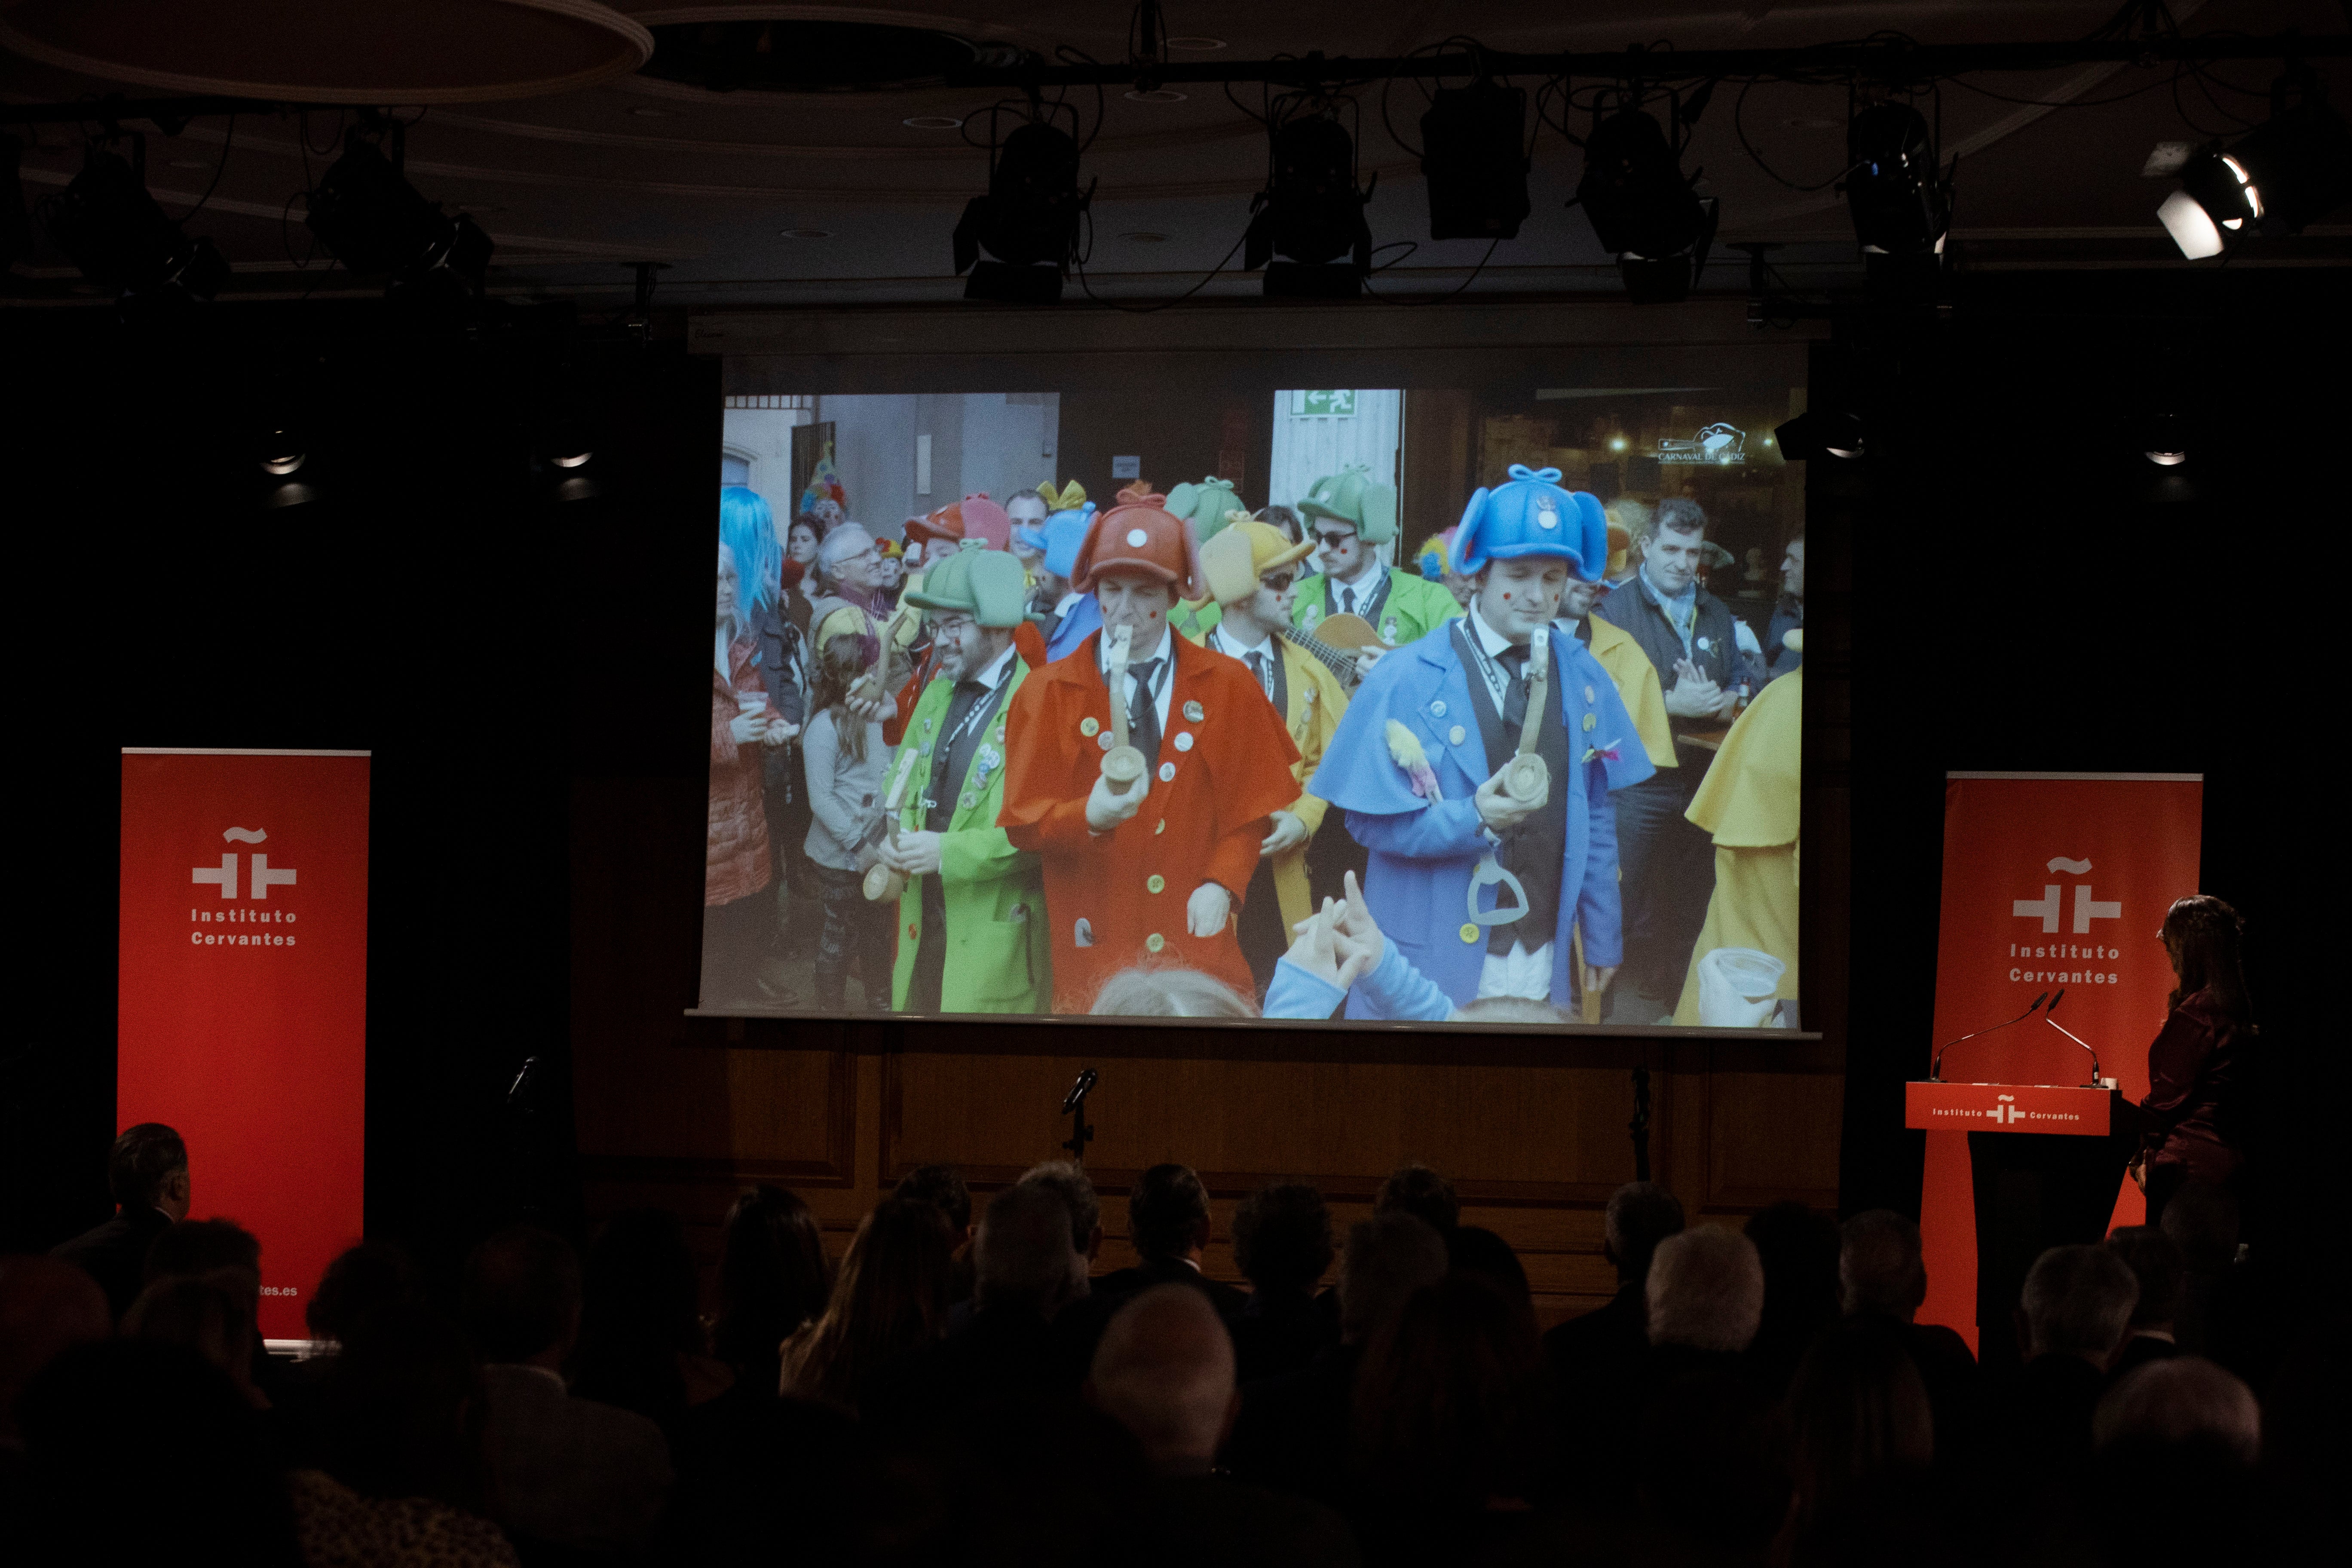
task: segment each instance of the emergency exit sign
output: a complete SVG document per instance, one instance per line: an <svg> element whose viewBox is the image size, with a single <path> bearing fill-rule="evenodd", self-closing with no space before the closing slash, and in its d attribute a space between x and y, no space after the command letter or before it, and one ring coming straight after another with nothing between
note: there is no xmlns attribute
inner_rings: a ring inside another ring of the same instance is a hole
<svg viewBox="0 0 2352 1568"><path fill-rule="evenodd" d="M1357 414L1357 392L1353 390L1301 390L1294 393L1294 416L1350 417Z"/></svg>

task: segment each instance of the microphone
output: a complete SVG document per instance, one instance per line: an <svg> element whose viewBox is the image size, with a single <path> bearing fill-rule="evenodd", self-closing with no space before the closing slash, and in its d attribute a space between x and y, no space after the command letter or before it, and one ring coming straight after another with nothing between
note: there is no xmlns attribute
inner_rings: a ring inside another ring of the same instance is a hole
<svg viewBox="0 0 2352 1568"><path fill-rule="evenodd" d="M509 1106L514 1104L532 1080L534 1072L541 1066L541 1058L535 1055L527 1057L507 1092L506 1100Z"/></svg>
<svg viewBox="0 0 2352 1568"><path fill-rule="evenodd" d="M1062 1114L1077 1114L1097 1080L1097 1073L1090 1068L1082 1070L1066 1097L1061 1108Z"/></svg>
<svg viewBox="0 0 2352 1568"><path fill-rule="evenodd" d="M2058 998L2053 998L2044 1015L2044 1022L2084 1048L2091 1055L2095 1074L2090 1087L2104 1087L2104 1076L2096 1051L2089 1043L2061 1026L2057 1026L2048 1015L2054 1012L2064 993L2063 987L2058 994Z"/></svg>
<svg viewBox="0 0 2352 1568"><path fill-rule="evenodd" d="M2011 1026L2023 1021L2042 1006L2043 1002L2049 998L2050 993L2046 991L2035 998L2032 1004L2018 1016L2000 1024L1961 1036L1938 1047L1932 1063L1929 1082L1942 1081L1940 1068L1945 1053L1953 1046Z"/></svg>

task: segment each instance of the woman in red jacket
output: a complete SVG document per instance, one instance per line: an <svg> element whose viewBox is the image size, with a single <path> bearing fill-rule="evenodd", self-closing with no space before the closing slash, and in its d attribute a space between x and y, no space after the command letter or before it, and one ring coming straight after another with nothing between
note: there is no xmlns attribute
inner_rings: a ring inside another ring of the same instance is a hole
<svg viewBox="0 0 2352 1568"><path fill-rule="evenodd" d="M2177 977L2166 1022L2149 1051L2149 1093L2140 1103L2147 1121L2142 1151L2131 1169L2147 1194L2147 1224L2158 1226L2169 1197L2189 1180L2231 1186L2243 1163L2249 1053L2257 1037L2241 965L2240 941L2243 921L2230 904L2208 895L2192 895L2173 903L2158 931Z"/></svg>

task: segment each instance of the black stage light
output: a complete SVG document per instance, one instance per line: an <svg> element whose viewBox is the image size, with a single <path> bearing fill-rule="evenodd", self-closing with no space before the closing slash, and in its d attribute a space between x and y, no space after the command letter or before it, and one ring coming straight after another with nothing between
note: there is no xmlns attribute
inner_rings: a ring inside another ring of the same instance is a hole
<svg viewBox="0 0 2352 1568"><path fill-rule="evenodd" d="M952 236L956 273L971 272L964 297L1019 303L1057 302L1066 271L1076 256L1080 219L1091 203L1093 185L1078 188L1080 148L1070 134L1044 121L1032 121L1016 128L992 153L989 192L970 200Z"/></svg>
<svg viewBox="0 0 2352 1568"><path fill-rule="evenodd" d="M1706 261L1717 226L1717 205L1695 194L1657 121L1637 108L1627 107L1599 122L1586 142L1584 170L1574 204L1584 207L1602 247L1615 256L1629 293L1638 302L1669 302L1685 298Z"/></svg>
<svg viewBox="0 0 2352 1568"><path fill-rule="evenodd" d="M1483 79L1465 87L1439 89L1420 122L1423 146L1422 166L1427 186L1433 240L1515 238L1529 212L1525 90Z"/></svg>
<svg viewBox="0 0 2352 1568"><path fill-rule="evenodd" d="M1862 420L1853 414L1827 411L1809 411L1778 426L1773 432L1773 439L1786 460L1860 459L1865 453L1865 438Z"/></svg>
<svg viewBox="0 0 2352 1568"><path fill-rule="evenodd" d="M20 174L21 142L12 135L0 133L0 271L5 271L31 252L32 236Z"/></svg>
<svg viewBox="0 0 2352 1568"><path fill-rule="evenodd" d="M259 467L266 474L282 478L300 470L309 458L309 442L298 423L290 419L271 419L264 422L265 426L256 445L255 455Z"/></svg>
<svg viewBox="0 0 2352 1568"><path fill-rule="evenodd" d="M2257 232L2271 236L2299 234L2310 223L2352 198L2352 132L2326 102L2315 77L2283 79L2273 87L2273 118L2226 148L2217 140L2194 152L2179 171L2183 185L2161 205L2158 216L2184 256L2195 260L2220 254L2231 241Z"/></svg>
<svg viewBox="0 0 2352 1568"><path fill-rule="evenodd" d="M213 298L230 270L208 237L188 236L164 214L145 185L143 138L134 138L132 161L93 144L86 150L84 168L63 192L42 199L39 209L43 225L80 272L94 281L118 290L125 307L162 307Z"/></svg>
<svg viewBox="0 0 2352 1568"><path fill-rule="evenodd" d="M390 160L361 127L347 132L345 151L310 194L306 225L331 256L356 277L386 277L388 293L416 292L430 296L474 295L480 289L495 244L468 216L446 214L439 204L426 199L404 178L404 136L394 128L394 154Z"/></svg>
<svg viewBox="0 0 2352 1568"><path fill-rule="evenodd" d="M1914 106L1886 101L1859 110L1849 121L1847 130L1849 169L1843 186L1859 246L1865 254L1895 256L1942 256L1951 218L1951 184L1939 173L1929 125Z"/></svg>
<svg viewBox="0 0 2352 1568"><path fill-rule="evenodd" d="M2141 448L2147 460L2161 468L2173 468L2186 464L2189 456L2189 421L2181 415L2172 412L2158 412L2144 416L2139 433Z"/></svg>
<svg viewBox="0 0 2352 1568"><path fill-rule="evenodd" d="M1353 138L1336 121L1322 113L1308 113L1281 122L1272 133L1268 185L1252 202L1254 215L1244 237L1244 270L1265 269L1263 291L1269 296L1342 298L1360 297L1370 265L1371 241L1364 213L1371 190L1356 186Z"/></svg>

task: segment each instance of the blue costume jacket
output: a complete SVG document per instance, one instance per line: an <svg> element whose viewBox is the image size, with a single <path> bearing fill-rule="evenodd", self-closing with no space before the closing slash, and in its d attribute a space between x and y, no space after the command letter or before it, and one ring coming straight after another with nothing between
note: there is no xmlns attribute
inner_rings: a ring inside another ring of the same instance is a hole
<svg viewBox="0 0 2352 1568"><path fill-rule="evenodd" d="M1347 813L1348 832L1370 853L1365 891L1374 918L1401 955L1460 1006L1475 999L1489 928L1467 920L1472 873L1492 847L1471 797L1504 759L1486 758L1470 679L1453 644L1450 624L1381 658L1355 695L1307 789ZM1557 931L1523 937L1532 950L1549 939L1553 945L1552 1004L1570 1005L1570 929L1581 922L1586 962L1608 967L1622 960L1614 813L1608 793L1648 779L1654 770L1608 674L1576 638L1550 630L1551 682L1573 758L1568 780L1553 779L1550 810L1565 803L1567 829ZM1444 798L1433 804L1414 795L1408 773L1392 760L1386 730L1394 719L1419 737ZM1360 987L1349 1000L1349 1017L1372 1017ZM1501 902L1491 889L1481 896L1482 910ZM1616 759L1585 753L1614 749Z"/></svg>

